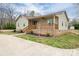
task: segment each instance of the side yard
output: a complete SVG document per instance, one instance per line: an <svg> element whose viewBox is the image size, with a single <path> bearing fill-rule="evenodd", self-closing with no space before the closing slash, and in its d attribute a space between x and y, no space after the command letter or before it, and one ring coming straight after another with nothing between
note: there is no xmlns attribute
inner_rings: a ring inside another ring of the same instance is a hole
<svg viewBox="0 0 79 59"><path fill-rule="evenodd" d="M42 37L26 34L28 35L19 35L15 37L17 37L22 38L28 40L34 41L40 43L46 44L54 47L68 49L79 48L79 35L71 34L73 33L67 33L69 34L65 34L61 36L55 38L53 37Z"/></svg>
<svg viewBox="0 0 79 59"><path fill-rule="evenodd" d="M14 36L25 39L25 40L29 40L40 43L52 46L53 47L61 48L66 49L70 49L79 48L79 35L77 34L71 33L67 33L63 35L56 37L47 37L37 36L29 34L19 33L12 31L0 31L0 34L15 35ZM78 30L77 33L79 33ZM74 31L73 30L73 32L74 32Z"/></svg>

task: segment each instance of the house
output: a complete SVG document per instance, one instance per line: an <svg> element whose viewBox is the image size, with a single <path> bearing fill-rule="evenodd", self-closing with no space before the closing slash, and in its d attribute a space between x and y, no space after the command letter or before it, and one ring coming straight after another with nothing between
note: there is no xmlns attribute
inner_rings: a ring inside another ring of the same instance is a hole
<svg viewBox="0 0 79 59"><path fill-rule="evenodd" d="M21 16L21 14L16 20L16 31L21 31L22 30L24 32L28 33L32 32L36 34L44 35L48 34L53 35L57 33L58 32L60 32L68 30L68 24L69 20L67 16L66 11L59 11L61 12L57 12L55 13L42 16L34 16L32 17L28 16L30 17L25 16Z"/></svg>

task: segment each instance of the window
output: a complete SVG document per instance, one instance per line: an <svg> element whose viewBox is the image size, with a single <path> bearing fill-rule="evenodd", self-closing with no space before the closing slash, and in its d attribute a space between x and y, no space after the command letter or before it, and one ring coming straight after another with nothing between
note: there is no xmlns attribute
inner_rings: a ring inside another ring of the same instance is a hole
<svg viewBox="0 0 79 59"><path fill-rule="evenodd" d="M62 21L62 25L63 27L63 23Z"/></svg>
<svg viewBox="0 0 79 59"><path fill-rule="evenodd" d="M48 19L47 22L49 24L53 24L53 19Z"/></svg>
<svg viewBox="0 0 79 59"><path fill-rule="evenodd" d="M69 24L65 23L65 27L69 26L67 25Z"/></svg>
<svg viewBox="0 0 79 59"><path fill-rule="evenodd" d="M22 25L25 26L25 24Z"/></svg>
<svg viewBox="0 0 79 59"><path fill-rule="evenodd" d="M59 17L57 16L55 16L55 19L59 19Z"/></svg>
<svg viewBox="0 0 79 59"><path fill-rule="evenodd" d="M55 24L58 24L58 18L59 20L58 16L55 16Z"/></svg>

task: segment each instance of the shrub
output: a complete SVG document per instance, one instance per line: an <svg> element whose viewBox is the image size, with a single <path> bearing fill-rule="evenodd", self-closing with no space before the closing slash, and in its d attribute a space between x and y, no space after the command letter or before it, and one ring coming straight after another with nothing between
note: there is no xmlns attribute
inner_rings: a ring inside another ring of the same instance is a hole
<svg viewBox="0 0 79 59"><path fill-rule="evenodd" d="M23 31L21 30L18 32L23 33Z"/></svg>
<svg viewBox="0 0 79 59"><path fill-rule="evenodd" d="M74 25L75 29L78 29L79 31L79 24L74 24L73 27Z"/></svg>
<svg viewBox="0 0 79 59"><path fill-rule="evenodd" d="M15 29L16 27L17 26L13 23L8 23L3 25L3 29Z"/></svg>
<svg viewBox="0 0 79 59"><path fill-rule="evenodd" d="M16 30L15 28L13 32L16 32Z"/></svg>
<svg viewBox="0 0 79 59"><path fill-rule="evenodd" d="M46 36L49 37L50 35L50 33L46 33Z"/></svg>
<svg viewBox="0 0 79 59"><path fill-rule="evenodd" d="M30 34L34 34L32 30L30 33Z"/></svg>

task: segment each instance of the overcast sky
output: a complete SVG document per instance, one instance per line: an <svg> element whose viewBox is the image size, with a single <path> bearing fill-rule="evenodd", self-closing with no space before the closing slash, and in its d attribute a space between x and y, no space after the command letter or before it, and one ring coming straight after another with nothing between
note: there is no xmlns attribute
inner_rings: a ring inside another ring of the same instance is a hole
<svg viewBox="0 0 79 59"><path fill-rule="evenodd" d="M43 14L47 14L60 11L65 10L66 10L69 18L74 18L78 16L79 15L78 12L79 8L74 6L76 5L75 4L71 4L70 2L70 4L66 3L30 3L24 4L26 3L22 4L24 3L15 3L17 4L13 4L15 8L18 12L25 13L28 11L26 10L35 10L35 11L40 13Z"/></svg>

